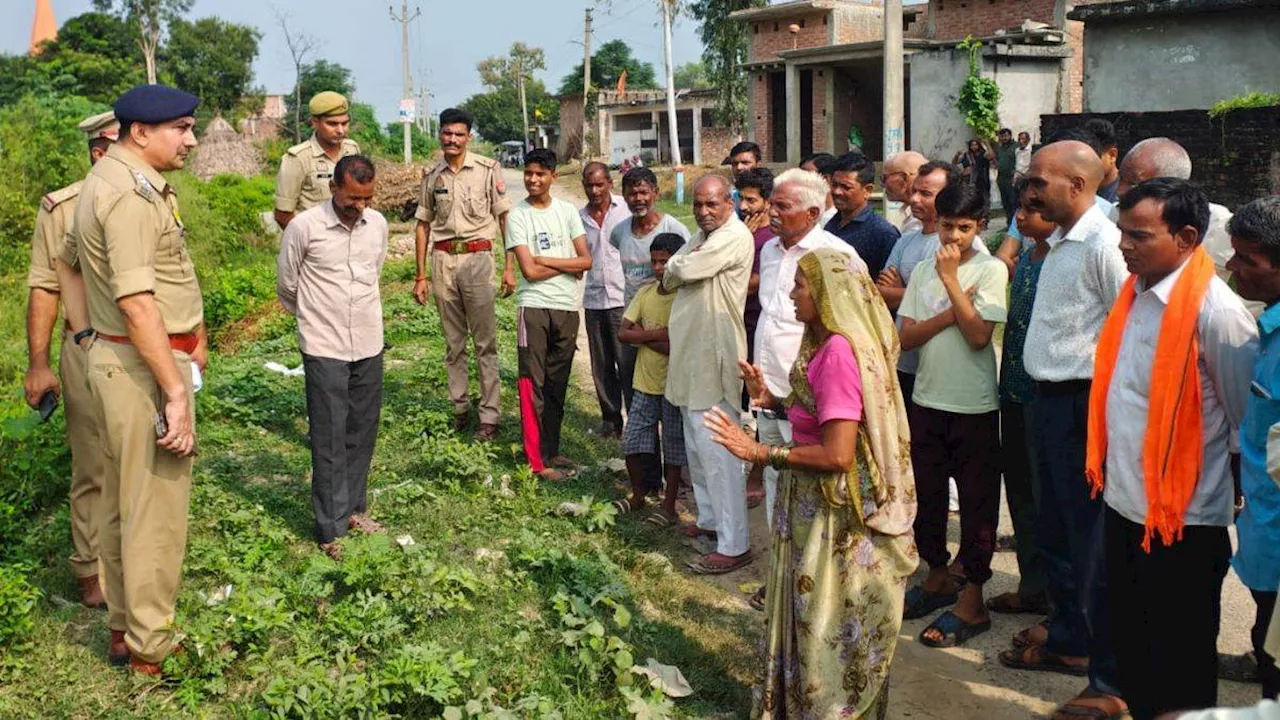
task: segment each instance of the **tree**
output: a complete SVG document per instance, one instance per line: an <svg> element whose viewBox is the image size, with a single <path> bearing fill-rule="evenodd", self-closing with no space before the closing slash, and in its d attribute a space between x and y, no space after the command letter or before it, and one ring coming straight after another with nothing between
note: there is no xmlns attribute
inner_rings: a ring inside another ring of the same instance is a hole
<svg viewBox="0 0 1280 720"><path fill-rule="evenodd" d="M605 43L592 55L591 68L591 85L598 89L610 90L616 87L619 79L625 70L627 76L626 87L636 89L650 89L659 87L654 68L651 64L633 57L631 48L624 41L616 39ZM578 63L575 69L563 78L559 90L559 95L575 95L583 93L583 63Z"/></svg>
<svg viewBox="0 0 1280 720"><path fill-rule="evenodd" d="M765 6L769 0L692 0L689 9L694 18L700 22L699 36L704 45L703 62L709 84L718 90L718 102L715 114L718 122L729 127L735 133L740 133L746 121L747 105L747 77L740 67L746 62L750 38L747 25L728 16L734 11Z"/></svg>
<svg viewBox="0 0 1280 720"><path fill-rule="evenodd" d="M306 61L316 45L314 39L304 34L296 34L290 31L288 20L288 15L277 10L275 16L277 22L283 32L295 71L295 81L294 92L292 96L292 109L293 121L290 125L295 142L300 141L301 115L301 80ZM286 108L291 105L286 101Z"/></svg>
<svg viewBox="0 0 1280 720"><path fill-rule="evenodd" d="M519 139L524 128L520 107L518 90L510 83L503 88L470 96L459 106L474 115L477 132L487 140L498 142ZM532 114L545 122L553 122L558 118L559 102L549 94L541 81L535 79L526 83L527 99Z"/></svg>
<svg viewBox="0 0 1280 720"><path fill-rule="evenodd" d="M144 81L145 77L137 65L135 51L127 25L116 16L91 12L68 19L60 29L57 39L45 42L36 58L19 56L0 58L0 105L12 103L26 93L76 95L109 104L127 89Z"/></svg>
<svg viewBox="0 0 1280 720"><path fill-rule="evenodd" d="M321 59L303 67L293 94L286 98L287 115L292 115L296 118L295 137L301 138L307 131L309 116L305 115L303 110L312 96L323 91L335 91L350 98L354 94L355 86L351 77L351 71L344 66Z"/></svg>
<svg viewBox="0 0 1280 720"><path fill-rule="evenodd" d="M522 141L527 143L529 135L527 89L533 73L539 70L545 70L545 56L543 50L517 42L512 45L506 57L496 56L488 58L478 63L477 68L483 83L494 90L499 90L509 83L516 87L522 122Z"/></svg>
<svg viewBox="0 0 1280 720"><path fill-rule="evenodd" d="M701 89L710 87L710 83L707 77L704 65L700 62L690 62L679 66L674 69L674 86L678 89Z"/></svg>
<svg viewBox="0 0 1280 720"><path fill-rule="evenodd" d="M175 83L179 87L200 97L209 115L230 115L240 97L249 90L253 77L252 65L258 53L258 46L261 35L255 28L228 22L215 18L206 18L191 22L177 18L169 24L169 39L164 52Z"/></svg>
<svg viewBox="0 0 1280 720"><path fill-rule="evenodd" d="M109 12L114 9L117 15L125 20L128 24L136 26L137 32L136 39L145 61L148 84L157 83L157 53L161 43L164 28L189 10L195 0L94 0L94 7L100 11Z"/></svg>

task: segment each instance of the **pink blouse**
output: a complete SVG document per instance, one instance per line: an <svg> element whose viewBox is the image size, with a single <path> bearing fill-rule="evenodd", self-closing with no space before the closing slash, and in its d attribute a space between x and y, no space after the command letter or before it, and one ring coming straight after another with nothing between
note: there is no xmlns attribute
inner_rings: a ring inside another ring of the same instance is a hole
<svg viewBox="0 0 1280 720"><path fill-rule="evenodd" d="M847 340L841 335L833 334L814 355L807 368L807 376L814 393L818 414L816 418L797 403L788 409L788 418L791 423L794 445L820 445L822 441L821 425L834 420L861 421L863 416L861 376L854 353Z"/></svg>

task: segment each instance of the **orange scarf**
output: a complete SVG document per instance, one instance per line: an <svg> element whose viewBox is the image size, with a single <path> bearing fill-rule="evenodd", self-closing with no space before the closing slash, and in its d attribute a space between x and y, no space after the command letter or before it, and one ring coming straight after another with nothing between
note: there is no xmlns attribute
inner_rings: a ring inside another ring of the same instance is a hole
<svg viewBox="0 0 1280 720"><path fill-rule="evenodd" d="M1148 506L1142 548L1149 553L1152 535L1158 532L1166 547L1181 539L1187 510L1203 470L1202 410L1197 323L1202 303L1215 272L1213 263L1203 248L1196 248L1174 287L1163 316L1151 373L1148 416L1142 455L1144 482ZM1107 447L1106 410L1108 393L1128 316L1136 296L1136 276L1129 276L1101 331L1098 343L1088 421L1086 475L1094 498L1103 488Z"/></svg>

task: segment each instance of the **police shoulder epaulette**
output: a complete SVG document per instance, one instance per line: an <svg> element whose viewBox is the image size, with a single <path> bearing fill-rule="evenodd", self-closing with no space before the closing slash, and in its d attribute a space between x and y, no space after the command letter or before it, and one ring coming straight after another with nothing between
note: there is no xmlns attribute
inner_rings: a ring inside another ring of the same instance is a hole
<svg viewBox="0 0 1280 720"><path fill-rule="evenodd" d="M42 206L45 211L51 211L59 205L77 197L80 193L83 183L82 181L45 195L42 200Z"/></svg>
<svg viewBox="0 0 1280 720"><path fill-rule="evenodd" d="M289 148L286 152L287 155L296 156L309 147L309 141L307 142L303 142Z"/></svg>
<svg viewBox="0 0 1280 720"><path fill-rule="evenodd" d="M357 141L347 138L343 140L343 145L353 151L352 154L360 154L360 147Z"/></svg>
<svg viewBox="0 0 1280 720"><path fill-rule="evenodd" d="M477 155L475 156L477 163L485 167L492 168L497 167L498 164L496 160L486 157Z"/></svg>
<svg viewBox="0 0 1280 720"><path fill-rule="evenodd" d="M141 170L135 169L130 169L135 182L135 191L141 196L149 201L154 200L157 193L156 189Z"/></svg>

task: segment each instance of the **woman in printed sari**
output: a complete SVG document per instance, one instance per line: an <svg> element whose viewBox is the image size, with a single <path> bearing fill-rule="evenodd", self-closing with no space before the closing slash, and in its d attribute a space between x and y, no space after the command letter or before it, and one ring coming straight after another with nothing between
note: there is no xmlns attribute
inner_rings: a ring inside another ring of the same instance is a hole
<svg viewBox="0 0 1280 720"><path fill-rule="evenodd" d="M744 461L769 463L783 471L774 515L772 565L768 582L765 678L755 697L756 718L883 718L888 696L887 678L901 623L906 579L919 562L911 532L916 506L906 414L895 372L900 348L893 321L870 276L849 267L847 255L823 248L801 257L791 298L806 329L802 346L791 373L792 397L772 398L758 369L743 363L743 375L755 405L786 410L793 427L793 448L767 447L753 441L728 415L709 415L706 421L716 440Z"/></svg>

